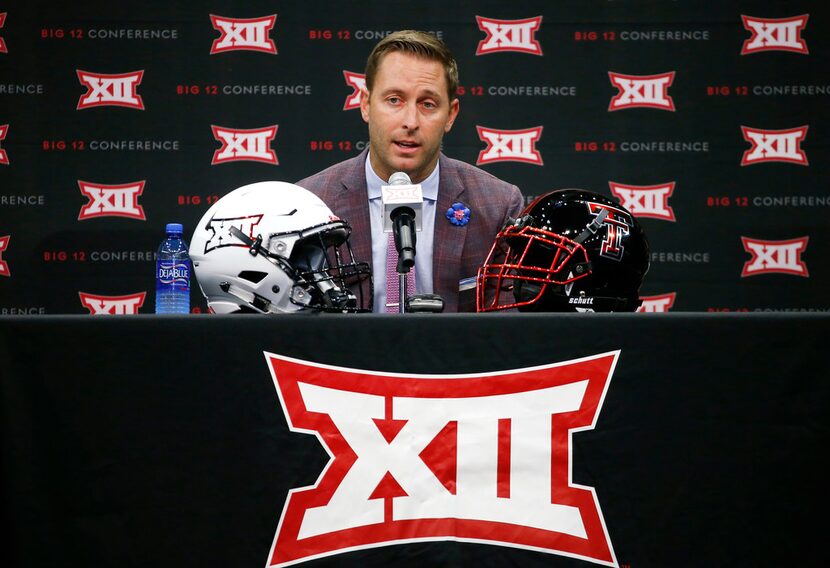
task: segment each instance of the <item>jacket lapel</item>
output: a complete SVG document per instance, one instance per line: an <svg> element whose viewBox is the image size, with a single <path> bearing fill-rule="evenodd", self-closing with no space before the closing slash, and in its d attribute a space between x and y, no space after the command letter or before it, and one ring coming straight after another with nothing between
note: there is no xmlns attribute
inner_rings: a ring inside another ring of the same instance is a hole
<svg viewBox="0 0 830 568"><path fill-rule="evenodd" d="M352 232L349 240L356 259L361 262L366 262L372 267L372 254L371 229L368 206L368 193L364 168L368 149L350 163L349 170L345 172L341 180L341 191L336 195L333 209L339 212L340 216L352 226Z"/></svg>
<svg viewBox="0 0 830 568"><path fill-rule="evenodd" d="M467 226L456 226L447 219L446 212L456 202L463 201L464 189L457 171L443 154L439 154L440 172L438 198L436 204L436 213L434 229L433 256L433 283L435 292L450 297L456 297L458 293L458 285L459 273L463 249L467 231Z"/></svg>

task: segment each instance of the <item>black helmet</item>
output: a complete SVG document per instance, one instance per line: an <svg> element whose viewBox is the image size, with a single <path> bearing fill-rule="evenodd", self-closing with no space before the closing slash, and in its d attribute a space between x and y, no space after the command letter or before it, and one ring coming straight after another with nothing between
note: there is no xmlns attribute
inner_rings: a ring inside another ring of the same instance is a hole
<svg viewBox="0 0 830 568"><path fill-rule="evenodd" d="M597 193L580 189L563 189L540 196L526 208L518 219L512 220L498 233L485 263L477 273L477 311L482 312L515 308L522 312L623 311L634 312L640 305L639 288L649 267L649 245L641 226L631 213L619 204Z"/></svg>

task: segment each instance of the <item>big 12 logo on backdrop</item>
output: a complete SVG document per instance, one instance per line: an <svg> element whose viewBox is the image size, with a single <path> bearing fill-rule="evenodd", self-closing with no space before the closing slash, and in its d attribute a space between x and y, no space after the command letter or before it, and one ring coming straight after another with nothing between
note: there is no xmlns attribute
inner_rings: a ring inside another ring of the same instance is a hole
<svg viewBox="0 0 830 568"><path fill-rule="evenodd" d="M540 152L536 149L536 144L541 137L543 128L539 126L520 130L502 130L476 125L478 135L481 141L487 144L486 148L480 151L476 164L480 165L497 162L512 162L527 163L542 166L543 162Z"/></svg>
<svg viewBox="0 0 830 568"><path fill-rule="evenodd" d="M516 52L542 56L542 49L535 36L542 23L542 16L516 20L505 20L476 16L476 20L480 30L486 33L486 37L478 43L476 52L477 56L498 52Z"/></svg>
<svg viewBox="0 0 830 568"><path fill-rule="evenodd" d="M611 100L608 108L608 112L632 108L651 108L675 112L674 98L668 95L668 89L673 83L675 76L674 71L653 75L641 76L629 75L608 71L610 82L620 91Z"/></svg>
<svg viewBox="0 0 830 568"><path fill-rule="evenodd" d="M742 47L741 55L745 55L765 51L786 51L804 54L809 53L805 42L801 36L809 18L809 14L787 18L761 18L745 15L741 16L744 28L752 34L750 38L745 41Z"/></svg>
<svg viewBox="0 0 830 568"><path fill-rule="evenodd" d="M10 240L10 234L5 236L0 236L0 276L10 277L10 270L6 261L4 261L2 257L3 253L8 247Z"/></svg>
<svg viewBox="0 0 830 568"><path fill-rule="evenodd" d="M81 84L87 88L87 92L80 97L76 109L81 110L101 106L117 106L131 108L139 110L145 110L142 98L137 92L137 88L142 82L144 70L118 74L106 74L90 72L77 69L76 74Z"/></svg>
<svg viewBox="0 0 830 568"><path fill-rule="evenodd" d="M211 25L222 35L213 41L210 52L211 55L230 51L256 51L271 54L278 54L274 41L270 39L269 34L273 28L276 20L276 14L257 18L231 18L210 14Z"/></svg>
<svg viewBox="0 0 830 568"><path fill-rule="evenodd" d="M78 180L79 189L88 199L88 203L81 208L77 220L85 220L100 217L122 217L140 220L146 220L144 209L138 202L138 198L143 194L145 180L125 184L109 185Z"/></svg>
<svg viewBox="0 0 830 568"><path fill-rule="evenodd" d="M283 412L291 431L315 435L332 458L315 484L290 490L268 558L268 566L285 566L340 553L409 542L460 541L559 554L609 566L618 566L594 488L572 482L572 433L594 428L620 352L613 352L536 367L486 373L450 375L397 374L336 367L265 353Z"/></svg>
<svg viewBox="0 0 830 568"><path fill-rule="evenodd" d="M10 165L8 155L4 149L0 148L0 165ZM4 125L0 125L0 143L6 138L9 128L9 123Z"/></svg>
<svg viewBox="0 0 830 568"><path fill-rule="evenodd" d="M93 315L133 315L138 313L138 311L143 305L146 296L146 292L142 292L119 296L108 296L83 292L79 292L79 297L82 304Z"/></svg>
<svg viewBox="0 0 830 568"><path fill-rule="evenodd" d="M746 261L742 270L741 277L745 277L773 273L786 274L809 277L807 267L801 257L807 246L809 240L808 236L786 240L765 240L742 236L741 240L745 250L751 255L750 260Z"/></svg>

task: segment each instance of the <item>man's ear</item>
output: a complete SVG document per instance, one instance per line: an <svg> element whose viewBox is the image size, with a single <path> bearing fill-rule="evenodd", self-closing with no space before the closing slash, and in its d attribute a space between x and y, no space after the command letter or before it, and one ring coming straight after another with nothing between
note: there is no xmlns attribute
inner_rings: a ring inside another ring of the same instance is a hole
<svg viewBox="0 0 830 568"><path fill-rule="evenodd" d="M369 102L370 96L368 91L366 87L361 87L360 107L361 115L364 121L368 123L369 121L369 110L370 100Z"/></svg>
<svg viewBox="0 0 830 568"><path fill-rule="evenodd" d="M458 115L460 108L460 103L457 97L450 102L450 106L448 118L444 128L445 133L448 133L451 129Z"/></svg>

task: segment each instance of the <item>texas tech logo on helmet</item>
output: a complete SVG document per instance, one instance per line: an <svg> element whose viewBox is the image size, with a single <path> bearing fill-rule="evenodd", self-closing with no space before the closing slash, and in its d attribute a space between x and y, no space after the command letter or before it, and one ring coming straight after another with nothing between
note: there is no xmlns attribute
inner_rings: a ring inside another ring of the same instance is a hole
<svg viewBox="0 0 830 568"><path fill-rule="evenodd" d="M518 20L502 20L475 16L479 29L487 34L485 38L478 43L476 56L492 53L509 51L537 55L542 55L542 49L535 37L536 32L541 26L542 16Z"/></svg>
<svg viewBox="0 0 830 568"><path fill-rule="evenodd" d="M9 165L9 160L8 155L4 149L0 148L0 165ZM6 138L9 128L9 124L0 125L0 143Z"/></svg>
<svg viewBox="0 0 830 568"><path fill-rule="evenodd" d="M146 292L120 296L110 296L96 295L83 292L79 292L79 296L82 304L93 315L128 315L137 314L140 307L142 307L146 296Z"/></svg>
<svg viewBox="0 0 830 568"><path fill-rule="evenodd" d="M594 429L620 351L532 368L463 375L408 375L333 367L265 353L290 430L316 436L332 458L315 485L290 490L266 565L283 566L349 551L409 542L450 540L503 546L574 557L609 566L618 566L594 489L572 482L572 432Z"/></svg>
<svg viewBox="0 0 830 568"><path fill-rule="evenodd" d="M211 47L210 54L238 50L257 51L272 54L278 53L276 47L269 35L275 24L276 14L258 18L245 19L241 18L229 18L210 14L210 19L213 27L221 33L220 37L214 40Z"/></svg>
<svg viewBox="0 0 830 568"><path fill-rule="evenodd" d="M742 236L741 240L745 251L751 254L752 258L744 264L741 277L746 277L761 274L776 273L796 275L804 277L809 276L806 264L802 261L801 255L807 247L809 236L788 240L761 240Z"/></svg>
<svg viewBox="0 0 830 568"><path fill-rule="evenodd" d="M10 234L5 236L0 236L0 276L10 277L10 270L6 261L4 261L2 257L3 253L8 247L10 240Z"/></svg>
<svg viewBox="0 0 830 568"><path fill-rule="evenodd" d="M7 53L7 47L5 42L2 36L0 36L0 53ZM0 14L0 29L4 27L5 22L7 15L6 11Z"/></svg>
<svg viewBox="0 0 830 568"><path fill-rule="evenodd" d="M235 227L254 241L257 235L256 228L259 224L264 214L255 214L244 217L224 218L212 218L208 223L206 230L212 233L207 242L206 240L204 253L207 253L215 249L228 246L232 246L249 247L237 238L229 236L230 227Z"/></svg>
<svg viewBox="0 0 830 568"><path fill-rule="evenodd" d="M801 36L809 18L809 13L794 17L777 19L769 18L759 18L745 15L741 16L744 27L753 35L743 43L741 55L751 54L763 51L787 51L805 54L809 53L805 42Z"/></svg>
<svg viewBox="0 0 830 568"><path fill-rule="evenodd" d="M142 206L138 204L138 197L143 193L145 182L144 180L126 184L116 185L106 185L78 180L79 190L90 200L81 209L77 220L85 220L97 217L123 217L141 220L147 220Z"/></svg>
<svg viewBox="0 0 830 568"><path fill-rule="evenodd" d="M272 125L267 127L255 129L234 129L213 125L211 127L215 139L221 143L222 147L214 152L211 165L219 164L234 161L255 161L275 165L279 163L275 151L269 147L275 138L279 125Z"/></svg>
<svg viewBox="0 0 830 568"><path fill-rule="evenodd" d="M536 142L540 139L543 127L541 126L520 130L499 130L476 125L476 127L480 140L486 143L487 147L479 153L476 164L478 165L496 162L518 162L539 165L543 165L542 156L536 148Z"/></svg>
<svg viewBox="0 0 830 568"><path fill-rule="evenodd" d="M144 106L141 96L137 94L137 86L142 82L144 70L120 74L104 74L89 72L81 70L75 70L81 84L87 87L87 91L79 99L76 110L80 110L92 107L103 106L118 106L144 110Z"/></svg>
<svg viewBox="0 0 830 568"><path fill-rule="evenodd" d="M360 108L361 94L362 90L366 88L366 79L364 74L356 73L344 70L343 72L345 79L347 85L353 88L353 92L346 98L344 105L343 110L350 110Z"/></svg>
<svg viewBox="0 0 830 568"><path fill-rule="evenodd" d="M752 145L750 149L746 150L742 157L741 165L745 166L763 162L781 162L792 163L807 166L808 162L805 152L801 148L801 144L807 135L808 125L796 128L781 130L768 130L742 126L741 128L744 139Z"/></svg>
<svg viewBox="0 0 830 568"><path fill-rule="evenodd" d="M639 312L653 313L660 312L668 312L673 306L675 302L676 296L675 292L665 294L650 296L641 296L640 299L642 303L636 311Z"/></svg>
<svg viewBox="0 0 830 568"><path fill-rule="evenodd" d="M644 76L626 75L609 71L610 82L620 91L610 101L608 111L614 111L631 108L651 108L675 112L674 100L668 94L668 88L672 85L675 75L674 71L661 74Z"/></svg>
<svg viewBox="0 0 830 568"><path fill-rule="evenodd" d="M610 192L620 201L622 206L630 211L635 217L642 218L646 217L675 222L675 216L672 207L668 205L668 199L673 193L675 186L675 182L657 185L644 186L627 185L609 181Z"/></svg>
<svg viewBox="0 0 830 568"><path fill-rule="evenodd" d="M602 226L606 228L605 236L601 244L600 255L618 261L622 259L625 249L622 243L624 237L630 234L631 228L634 223L629 213L621 209L600 203L594 202L585 202L591 214L596 218L605 212L602 218Z"/></svg>

